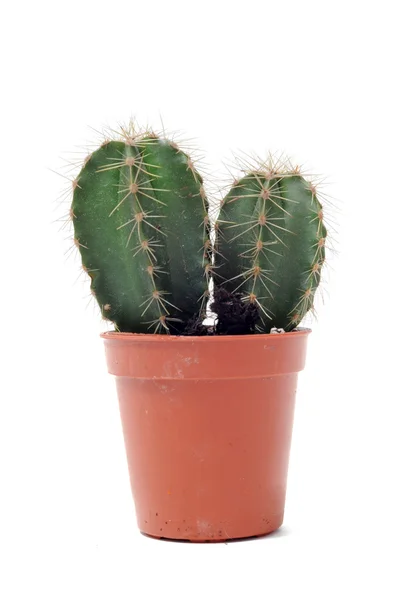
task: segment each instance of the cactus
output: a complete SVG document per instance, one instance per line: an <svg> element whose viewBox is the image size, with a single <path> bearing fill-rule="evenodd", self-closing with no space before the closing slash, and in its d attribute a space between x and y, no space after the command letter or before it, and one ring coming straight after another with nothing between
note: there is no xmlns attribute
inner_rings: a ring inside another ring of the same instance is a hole
<svg viewBox="0 0 400 600"><path fill-rule="evenodd" d="M287 331L294 329L313 306L314 295L320 282L321 271L325 258L325 243L327 231L323 222L323 209L316 195L315 186L305 180L298 169L288 165L274 165L271 161L266 164L258 163L237 180L222 202L220 213L216 222L215 263L213 267L216 285L221 286L228 292L241 292L244 301L258 306L261 325L257 330L268 333L273 327Z"/></svg>
<svg viewBox="0 0 400 600"><path fill-rule="evenodd" d="M202 178L197 171L191 158L174 143L151 132L137 133L131 128L122 130L122 138L106 141L87 158L73 185L73 198L71 210L76 245L81 255L83 268L91 278L91 290L101 308L102 316L114 323L117 330L125 332L142 332L173 333L182 331L186 322L194 315L204 313L208 292L208 281L210 274L210 242L207 198L204 191Z"/></svg>
<svg viewBox="0 0 400 600"><path fill-rule="evenodd" d="M71 213L75 234L74 241L81 255L83 268L91 280L91 290L99 304L104 318L114 323L118 331L144 333L148 332L204 335L212 332L201 325L209 294L210 277L213 276L216 293L213 305L220 314L214 333L270 332L274 328L290 331L298 325L308 311L313 309L314 296L319 285L325 257L326 230L322 207L313 184L306 181L300 170L288 164L259 163L245 168L243 176L235 182L223 201L215 226L215 244L211 240L209 207L202 180L191 158L173 142L150 131L138 133L131 127L122 129L120 139L108 139L86 159L78 177L74 180Z"/></svg>

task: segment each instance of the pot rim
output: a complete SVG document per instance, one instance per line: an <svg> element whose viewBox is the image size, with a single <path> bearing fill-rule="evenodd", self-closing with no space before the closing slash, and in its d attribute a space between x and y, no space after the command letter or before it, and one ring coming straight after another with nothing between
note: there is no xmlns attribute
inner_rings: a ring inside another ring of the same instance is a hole
<svg viewBox="0 0 400 600"><path fill-rule="evenodd" d="M194 336L163 334L141 333L135 333L112 331L101 332L100 337L106 340L117 340L122 341L123 337L128 341L144 341L154 343L160 342L164 343L173 341L175 343L193 342L203 343L220 343L228 341L238 341L241 339L245 341L268 338L274 337L274 341L286 339L292 337L308 335L312 332L312 328L300 327L290 332L278 333L274 334L268 333L256 334L234 335Z"/></svg>
<svg viewBox="0 0 400 600"><path fill-rule="evenodd" d="M122 377L131 377L139 379L180 380L203 380L255 378L297 373L304 368L307 338L311 330L303 328L296 331L279 334L262 334L207 336L177 336L162 334L138 334L112 331L101 334L105 347L109 373Z"/></svg>

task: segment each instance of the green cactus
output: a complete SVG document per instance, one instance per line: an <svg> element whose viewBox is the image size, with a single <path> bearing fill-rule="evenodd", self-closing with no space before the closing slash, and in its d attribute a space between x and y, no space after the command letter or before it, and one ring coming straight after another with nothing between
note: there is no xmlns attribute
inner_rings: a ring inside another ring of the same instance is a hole
<svg viewBox="0 0 400 600"><path fill-rule="evenodd" d="M278 166L271 163L258 164L235 183L223 201L216 225L215 262L214 269L215 283L229 292L241 292L243 300L258 306L261 324L260 331L268 332L274 327L289 331L295 328L313 306L314 295L320 282L321 271L325 258L325 243L327 231L323 222L323 209L316 195L315 186L305 180L298 169L288 165Z"/></svg>
<svg viewBox="0 0 400 600"><path fill-rule="evenodd" d="M103 317L113 322L117 330L125 332L143 332L174 333L182 331L185 324L194 314L204 314L208 293L208 281L210 274L210 242L207 199L204 191L203 182L190 157L174 143L151 132L137 134L131 129L123 130L121 139L106 141L87 158L73 186L73 199L71 209L76 244L81 255L83 268L91 278L91 290L100 306Z"/></svg>

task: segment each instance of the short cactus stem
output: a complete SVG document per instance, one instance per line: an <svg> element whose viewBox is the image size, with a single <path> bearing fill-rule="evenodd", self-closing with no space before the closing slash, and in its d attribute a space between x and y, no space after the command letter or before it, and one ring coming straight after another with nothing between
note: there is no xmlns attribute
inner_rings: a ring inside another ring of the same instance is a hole
<svg viewBox="0 0 400 600"><path fill-rule="evenodd" d="M218 284L231 293L242 292L244 301L258 305L260 318L259 331L268 332L273 328L289 331L295 328L313 306L314 296L320 282L322 267L325 261L325 249L327 232L323 220L323 209L318 199L316 186L305 180L298 168L270 165L256 165L254 170L248 171L241 179L237 179L222 203L220 213L216 223L215 264L219 279Z"/></svg>
<svg viewBox="0 0 400 600"><path fill-rule="evenodd" d="M195 161L176 144L151 132L137 134L132 128L122 129L120 140L107 140L94 152L86 158L80 173L73 183L73 201L70 211L75 233L74 242L81 255L83 268L91 276L91 290L99 304L104 318L114 322L117 330L131 332L179 333L186 322L203 309L201 299L208 286L208 267L212 257L207 201L202 178L196 168Z"/></svg>

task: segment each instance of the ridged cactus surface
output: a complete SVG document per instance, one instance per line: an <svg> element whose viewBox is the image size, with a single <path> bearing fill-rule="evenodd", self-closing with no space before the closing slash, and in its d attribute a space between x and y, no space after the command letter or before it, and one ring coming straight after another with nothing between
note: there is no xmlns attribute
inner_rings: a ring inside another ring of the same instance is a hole
<svg viewBox="0 0 400 600"><path fill-rule="evenodd" d="M173 142L151 133L146 133L139 136L125 134L120 141L107 141L89 156L74 184L73 200L71 210L76 244L81 255L83 267L91 279L91 290L99 304L104 318L114 322L116 329L125 332L179 333L190 318L204 311L208 295L210 244L207 203L202 180L190 157Z"/></svg>
<svg viewBox="0 0 400 600"><path fill-rule="evenodd" d="M295 328L313 306L314 295L320 282L321 271L325 258L325 243L327 231L323 222L323 211L313 185L306 181L297 169L261 165L245 173L241 179L236 181L222 203L221 210L216 224L215 283L229 292L241 292L245 301L255 304L258 308L261 321L260 331L269 332L273 326L289 331Z"/></svg>

